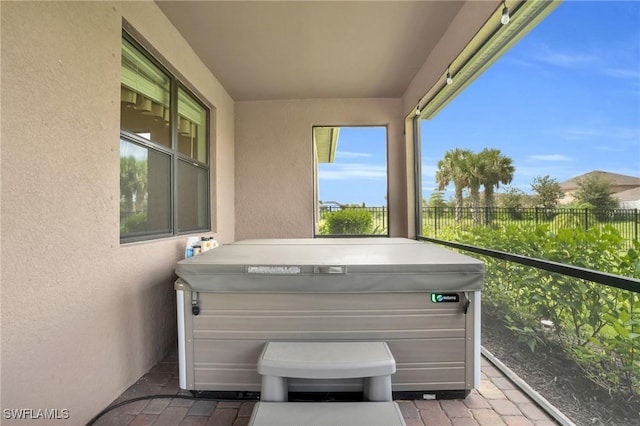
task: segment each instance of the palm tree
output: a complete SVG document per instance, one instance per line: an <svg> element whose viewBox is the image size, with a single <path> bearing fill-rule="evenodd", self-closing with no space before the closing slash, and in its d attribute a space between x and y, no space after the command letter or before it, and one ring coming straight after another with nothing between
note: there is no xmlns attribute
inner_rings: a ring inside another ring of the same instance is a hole
<svg viewBox="0 0 640 426"><path fill-rule="evenodd" d="M481 155L470 152L463 156L463 171L466 176L467 185L470 190L470 192L472 203L472 212L473 222L476 226L480 225L481 218L479 189L483 182L485 177L485 163Z"/></svg>
<svg viewBox="0 0 640 426"><path fill-rule="evenodd" d="M138 160L132 155L127 157L121 157L120 168L120 186L122 210L128 214L138 213L144 210L145 206L147 187L147 160Z"/></svg>
<svg viewBox="0 0 640 426"><path fill-rule="evenodd" d="M127 157L121 157L120 166L120 183L121 205L121 212L124 212L128 215L133 213L134 209L134 197L136 190L137 179L136 176L136 159L132 156Z"/></svg>
<svg viewBox="0 0 640 426"><path fill-rule="evenodd" d="M135 207L136 205L136 212L139 213L146 210L147 197L148 187L148 160L137 161L136 168L136 175L137 183L135 188L136 198Z"/></svg>
<svg viewBox="0 0 640 426"><path fill-rule="evenodd" d="M482 181L485 191L485 205L488 210L487 220L488 224L492 222L492 215L495 202L494 188L498 189L500 183L507 185L512 181L514 175L515 169L512 163L512 159L501 154L500 150L486 148L478 154L484 164L484 172Z"/></svg>
<svg viewBox="0 0 640 426"><path fill-rule="evenodd" d="M458 148L447 151L442 160L438 161L437 165L438 169L435 176L438 186L438 190L443 190L453 181L455 196L456 216L455 218L458 223L462 220L463 191L468 185L468 177L464 169L464 161L465 157L472 155L471 151Z"/></svg>

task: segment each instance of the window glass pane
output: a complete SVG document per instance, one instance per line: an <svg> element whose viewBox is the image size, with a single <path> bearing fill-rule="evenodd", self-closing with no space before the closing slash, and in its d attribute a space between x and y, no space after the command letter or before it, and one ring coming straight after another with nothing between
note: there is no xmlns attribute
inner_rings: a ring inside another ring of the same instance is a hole
<svg viewBox="0 0 640 426"><path fill-rule="evenodd" d="M387 133L385 127L371 126L366 127L347 126L343 127L313 127L314 173L315 171L314 191L316 195L316 236L333 235L388 235L387 182Z"/></svg>
<svg viewBox="0 0 640 426"><path fill-rule="evenodd" d="M458 241L526 256L536 257L615 274L634 274L621 265L636 262L619 259L637 244L640 223L633 209L639 207L640 169L640 93L638 87L640 66L640 2L563 2L549 16L483 72L482 76L464 88L443 110L420 123L422 139L422 225L418 231L424 236ZM560 40L556 37L569 19L573 21L572 37ZM593 31L595 21L605 31ZM595 46L608 46L601 51Z"/></svg>
<svg viewBox="0 0 640 426"><path fill-rule="evenodd" d="M209 225L208 209L209 201L207 180L208 182L208 174L207 170L191 163L179 160L177 170L177 195L178 232L182 232L186 231L208 229Z"/></svg>
<svg viewBox="0 0 640 426"><path fill-rule="evenodd" d="M144 49L123 35L121 46L121 200L121 241L126 242L168 236L191 231L210 230L209 165L209 109L179 84L178 80L150 57L145 56ZM146 139L149 143L140 140L130 134Z"/></svg>
<svg viewBox="0 0 640 426"><path fill-rule="evenodd" d="M127 41L123 39L122 44L121 84L121 128L171 149L170 113L170 79L164 73Z"/></svg>
<svg viewBox="0 0 640 426"><path fill-rule="evenodd" d="M154 234L165 234L171 232L170 206L170 156L137 144L121 139L120 147L120 237L125 239Z"/></svg>
<svg viewBox="0 0 640 426"><path fill-rule="evenodd" d="M207 115L205 110L195 99L179 88L178 95L178 108L179 122L177 123L178 131L178 152L200 162L207 164L207 146L206 142L207 132Z"/></svg>

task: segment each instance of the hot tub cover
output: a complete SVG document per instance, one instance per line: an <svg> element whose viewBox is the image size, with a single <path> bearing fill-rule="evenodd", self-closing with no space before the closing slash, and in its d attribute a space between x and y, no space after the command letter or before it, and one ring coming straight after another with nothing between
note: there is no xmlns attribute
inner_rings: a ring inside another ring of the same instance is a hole
<svg viewBox="0 0 640 426"><path fill-rule="evenodd" d="M202 254L178 262L176 272L179 278L177 285L185 285L194 291L219 292L288 292L321 293L360 292L471 291L480 290L483 285L484 265L481 261L433 244L398 238L330 238L324 239L273 239L245 240L222 246Z"/></svg>

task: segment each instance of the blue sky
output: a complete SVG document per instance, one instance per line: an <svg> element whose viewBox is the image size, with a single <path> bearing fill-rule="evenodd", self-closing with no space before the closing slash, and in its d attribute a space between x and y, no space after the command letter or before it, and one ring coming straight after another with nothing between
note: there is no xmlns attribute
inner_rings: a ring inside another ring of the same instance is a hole
<svg viewBox="0 0 640 426"><path fill-rule="evenodd" d="M449 104L436 117L421 124L422 141L423 195L427 200L435 186L435 166L447 150L459 147L478 152L485 148L496 148L512 159L516 170L511 186L530 193L530 184L536 176L549 175L560 182L593 170L600 170L640 177L640 1L581 1L569 0L560 4L552 13ZM320 199L379 205L385 202L386 182L385 153L363 145L371 129L341 132L338 154L342 148L351 167L339 169L350 173L340 174L337 168L332 175L320 169ZM351 138L362 142L352 144ZM445 198L453 192L451 187ZM348 176L349 180L337 179Z"/></svg>
<svg viewBox="0 0 640 426"><path fill-rule="evenodd" d="M386 127L344 127L340 129L337 149L334 163L319 164L319 195L318 199L324 202L331 201L346 204L360 204L364 202L369 206L381 206L386 205L387 175L387 161L386 154L387 132Z"/></svg>

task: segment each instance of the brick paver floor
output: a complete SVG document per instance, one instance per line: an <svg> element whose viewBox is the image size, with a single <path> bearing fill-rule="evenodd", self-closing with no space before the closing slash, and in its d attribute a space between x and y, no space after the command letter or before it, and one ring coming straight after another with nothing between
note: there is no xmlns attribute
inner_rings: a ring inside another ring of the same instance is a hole
<svg viewBox="0 0 640 426"><path fill-rule="evenodd" d="M96 426L119 425L138 426L146 425L161 426L247 426L255 401L219 401L183 399L179 396L191 397L191 393L179 389L177 359L176 355L170 355L159 363L114 401L114 404L138 397L154 395L176 395L170 398L143 400L127 404L108 412L96 421ZM558 425L553 419L488 361L484 356L481 361L481 384L478 390L473 390L465 400L397 400L407 426L543 426Z"/></svg>

